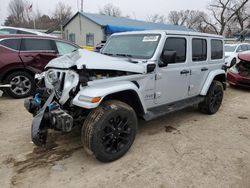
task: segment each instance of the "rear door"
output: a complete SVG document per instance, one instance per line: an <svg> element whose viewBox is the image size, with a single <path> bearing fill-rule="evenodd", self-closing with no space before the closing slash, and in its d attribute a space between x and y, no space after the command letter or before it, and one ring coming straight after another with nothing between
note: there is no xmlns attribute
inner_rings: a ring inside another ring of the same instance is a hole
<svg viewBox="0 0 250 188"><path fill-rule="evenodd" d="M190 62L191 75L190 80L189 92L189 96L194 96L199 95L203 85L204 84L209 72L208 57L208 41L206 38L198 37L192 37L191 40L191 44L192 58Z"/></svg>
<svg viewBox="0 0 250 188"><path fill-rule="evenodd" d="M19 55L23 62L26 67L31 69L36 72L41 72L48 63L51 60L57 57L57 51L56 46L54 41L50 39L27 38L26 38L23 38L21 43L21 47Z"/></svg>

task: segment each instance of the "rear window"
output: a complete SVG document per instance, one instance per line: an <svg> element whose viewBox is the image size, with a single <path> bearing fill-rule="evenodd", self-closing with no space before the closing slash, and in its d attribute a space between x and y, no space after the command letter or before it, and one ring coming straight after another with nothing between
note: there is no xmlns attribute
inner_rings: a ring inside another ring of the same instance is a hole
<svg viewBox="0 0 250 188"><path fill-rule="evenodd" d="M207 43L206 39L193 39L192 42L192 60L195 61L206 61L207 59Z"/></svg>
<svg viewBox="0 0 250 188"><path fill-rule="evenodd" d="M20 45L21 39L6 39L2 41L0 41L0 45L1 45L14 50L19 50L20 49Z"/></svg>
<svg viewBox="0 0 250 188"><path fill-rule="evenodd" d="M22 39L21 47L21 51L55 51L55 48L54 41L46 39Z"/></svg>
<svg viewBox="0 0 250 188"><path fill-rule="evenodd" d="M220 40L212 39L211 42L211 58L212 60L221 59L223 58L223 42Z"/></svg>

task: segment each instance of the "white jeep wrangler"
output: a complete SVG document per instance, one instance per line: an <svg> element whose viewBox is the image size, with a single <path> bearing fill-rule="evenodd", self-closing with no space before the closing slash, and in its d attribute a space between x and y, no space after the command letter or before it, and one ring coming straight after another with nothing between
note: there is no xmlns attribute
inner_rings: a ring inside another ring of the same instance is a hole
<svg viewBox="0 0 250 188"><path fill-rule="evenodd" d="M202 112L209 114L213 114L217 112L221 105L223 97L223 91L226 87L226 80L224 62L224 42L221 36L212 35L193 32L167 31L140 31L115 34L111 36L100 53L91 52L84 50L79 50L51 61L42 74L36 76L40 87L31 99L25 100L25 108L35 116L32 125L32 140L38 147L46 144L48 128L64 132L70 132L75 125L82 125L81 135L84 148L102 162L109 162L120 158L127 152L134 141L137 129L137 117L148 121L180 109L197 104Z"/></svg>

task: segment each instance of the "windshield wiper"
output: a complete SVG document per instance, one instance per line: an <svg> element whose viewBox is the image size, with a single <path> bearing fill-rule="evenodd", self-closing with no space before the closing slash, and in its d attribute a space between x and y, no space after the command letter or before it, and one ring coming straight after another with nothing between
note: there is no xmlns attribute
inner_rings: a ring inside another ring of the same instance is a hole
<svg viewBox="0 0 250 188"><path fill-rule="evenodd" d="M104 55L110 56L114 56L116 54L106 53L101 53Z"/></svg>
<svg viewBox="0 0 250 188"><path fill-rule="evenodd" d="M132 55L126 54L114 54L117 56L128 57L129 58L134 57Z"/></svg>

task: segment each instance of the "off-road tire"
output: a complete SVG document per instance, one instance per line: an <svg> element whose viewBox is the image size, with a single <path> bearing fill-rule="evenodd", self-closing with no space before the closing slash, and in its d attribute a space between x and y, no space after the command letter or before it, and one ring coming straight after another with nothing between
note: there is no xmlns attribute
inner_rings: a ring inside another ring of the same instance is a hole
<svg viewBox="0 0 250 188"><path fill-rule="evenodd" d="M202 113L209 114L211 115L216 113L219 109L221 105L223 98L223 86L221 82L217 81L213 81L211 84L207 94L205 97L205 100L198 105L199 109Z"/></svg>
<svg viewBox="0 0 250 188"><path fill-rule="evenodd" d="M132 107L120 101L115 100L111 100L105 102L99 107L91 111L87 117L83 125L81 135L82 142L84 147L87 152L93 154L95 158L102 162L111 162L116 160L122 157L130 148L134 141L136 135L137 129L137 117L135 112ZM116 144L116 150L114 144ZM120 132L122 129L123 133ZM114 146L114 149L111 148ZM119 122L118 120L122 120ZM126 138L127 140L123 139Z"/></svg>
<svg viewBox="0 0 250 188"><path fill-rule="evenodd" d="M29 97L34 91L35 89L35 84L34 77L30 74L24 71L17 71L10 74L5 78L4 83L7 84L11 84L12 80L19 77L27 79L29 84L30 84L30 88L25 90L26 92L18 94L14 92L13 91L14 86L12 84L12 88L6 88L5 91L8 95L16 99Z"/></svg>

